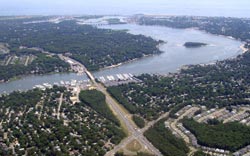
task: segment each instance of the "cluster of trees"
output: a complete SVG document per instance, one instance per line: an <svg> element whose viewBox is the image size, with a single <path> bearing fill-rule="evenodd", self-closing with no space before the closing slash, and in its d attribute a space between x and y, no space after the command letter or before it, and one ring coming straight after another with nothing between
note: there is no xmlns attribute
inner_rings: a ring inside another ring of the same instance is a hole
<svg viewBox="0 0 250 156"><path fill-rule="evenodd" d="M206 43L194 42L187 42L183 45L188 48L193 48L197 47L206 46L207 44Z"/></svg>
<svg viewBox="0 0 250 156"><path fill-rule="evenodd" d="M215 17L198 17L178 16L173 16L171 17L159 18L143 17L138 19L139 24L154 25L160 25L175 28L198 28L207 32L218 35L233 36L231 37L245 41L250 41L250 22L248 19L240 18Z"/></svg>
<svg viewBox="0 0 250 156"><path fill-rule="evenodd" d="M0 42L7 43L10 45L11 51L19 48L19 46L33 47L37 47L53 53L71 53L73 58L81 62L90 70L97 70L103 67L112 65L138 58L151 54L160 53L159 49L157 47L160 41L156 41L151 38L140 35L133 35L123 31L117 31L95 28L88 25L79 25L74 21L65 21L58 24L46 22L42 23L36 23L24 24L22 20L0 20Z"/></svg>
<svg viewBox="0 0 250 156"><path fill-rule="evenodd" d="M224 123L211 124L213 125L203 123L199 123L195 121L192 119L184 119L182 122L184 127L188 129L188 130L195 135L199 144L204 146L216 148L228 150L233 152L246 146L250 144L250 127L235 122L223 124Z"/></svg>
<svg viewBox="0 0 250 156"><path fill-rule="evenodd" d="M39 54L41 55L38 55L37 59L34 60L28 67L32 68L31 71L35 71L36 74L43 74L57 71L58 72L65 72L69 70L70 68L69 64L63 61L57 56L47 56L43 54Z"/></svg>
<svg viewBox="0 0 250 156"><path fill-rule="evenodd" d="M15 110L15 111L22 110L24 105L28 107L33 107L40 100L42 96L42 92L41 91L36 89L37 90L32 90L25 92L12 92L12 93L8 95L4 95L0 96L0 108L7 108L9 107ZM5 115L1 113L0 114L0 115L2 119Z"/></svg>
<svg viewBox="0 0 250 156"><path fill-rule="evenodd" d="M79 97L80 101L87 105L97 112L102 116L107 119L116 124L117 127L115 127L112 129L111 129L114 134L115 132L115 137L113 137L111 141L115 143L116 144L118 144L126 135L120 128L120 123L119 121L113 113L105 101L105 95L99 91L95 90L86 90L80 92Z"/></svg>
<svg viewBox="0 0 250 156"><path fill-rule="evenodd" d="M137 115L134 115L133 114L132 119L139 128L143 128L145 126L145 122L144 119Z"/></svg>
<svg viewBox="0 0 250 156"><path fill-rule="evenodd" d="M0 65L0 80L7 81L12 78L28 74L42 74L54 72L64 72L69 71L70 67L69 64L66 63L60 59L59 58L58 56L47 56L44 54L38 53L40 54L36 54L37 58L30 64L27 66L26 66L19 64L3 66Z"/></svg>
<svg viewBox="0 0 250 156"><path fill-rule="evenodd" d="M119 126L119 124L120 124L118 120L114 115L105 101L106 97L105 96L102 92L95 90L85 90L80 92L79 97L80 101L81 101L96 111L104 117L115 123Z"/></svg>
<svg viewBox="0 0 250 156"><path fill-rule="evenodd" d="M136 107L129 102L128 99L124 98L123 94L122 93L122 87L129 87L126 85L120 85L120 87L118 87L112 86L107 88L107 91L121 104L131 113L133 114L136 113L137 110Z"/></svg>
<svg viewBox="0 0 250 156"><path fill-rule="evenodd" d="M158 149L159 149L162 154L166 156L186 156L189 151L189 149L183 140L174 136L170 130L166 129L164 124L164 120L162 120L145 132L145 134L144 134L151 143Z"/></svg>

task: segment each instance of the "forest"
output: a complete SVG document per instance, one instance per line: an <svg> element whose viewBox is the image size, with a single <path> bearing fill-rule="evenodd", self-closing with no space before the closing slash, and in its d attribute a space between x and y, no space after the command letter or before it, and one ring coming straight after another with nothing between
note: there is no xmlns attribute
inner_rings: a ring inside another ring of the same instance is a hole
<svg viewBox="0 0 250 156"><path fill-rule="evenodd" d="M228 150L232 152L233 152L242 148L250 144L250 127L244 125L239 123L234 122L230 123L222 124L224 123L212 124L199 123L191 119L184 119L182 122L184 127L186 128L192 133L196 136L198 143L199 144L204 146Z"/></svg>
<svg viewBox="0 0 250 156"><path fill-rule="evenodd" d="M21 20L15 19L17 20L0 20L0 42L4 43L8 43L10 47L10 51L14 51L20 47L20 46L41 48L52 53L67 53L71 57L81 62L90 70L97 70L104 67L113 65L131 60L136 58L140 58L146 55L160 53L157 46L161 41L156 41L151 38L140 35L133 35L123 31L116 31L96 28L89 25L80 25L75 22L77 21L64 21L58 24L46 22L36 23L31 23L32 19Z"/></svg>
<svg viewBox="0 0 250 156"><path fill-rule="evenodd" d="M171 131L166 128L165 129L164 120L162 120L145 132L144 134L151 143L158 149L159 149L161 153L165 156L186 156L189 151L189 149L183 140L174 136Z"/></svg>
<svg viewBox="0 0 250 156"><path fill-rule="evenodd" d="M85 104L92 108L92 109L96 111L104 117L115 123L119 126L120 126L120 124L118 120L114 115L105 101L105 95L99 91L95 90L84 90L86 91L81 91L80 96L79 94L79 99Z"/></svg>

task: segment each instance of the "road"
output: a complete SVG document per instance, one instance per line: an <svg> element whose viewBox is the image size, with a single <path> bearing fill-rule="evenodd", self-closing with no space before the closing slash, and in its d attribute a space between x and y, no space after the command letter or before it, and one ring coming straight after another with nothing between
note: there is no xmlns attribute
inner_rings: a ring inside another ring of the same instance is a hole
<svg viewBox="0 0 250 156"><path fill-rule="evenodd" d="M170 124L170 128L175 132L180 135L182 139L188 144L190 144L191 141L190 141L189 137L180 130L177 127L177 123L181 120L186 116L200 109L201 108L196 107L192 107L179 117ZM198 150L194 148L195 147L189 146L190 151L189 154L190 155L191 155Z"/></svg>
<svg viewBox="0 0 250 156"><path fill-rule="evenodd" d="M57 118L59 121L60 117L60 113L61 107L63 100L63 93L61 93L61 95L59 99L59 103L57 111Z"/></svg>
<svg viewBox="0 0 250 156"><path fill-rule="evenodd" d="M242 156L250 156L250 152L247 153Z"/></svg>
<svg viewBox="0 0 250 156"><path fill-rule="evenodd" d="M128 139L127 139L117 146L112 150L105 155L106 156L112 156L117 152L123 147L135 139L138 140L141 145L144 145L146 148L147 149L155 155L160 156L162 155L159 150L154 147L145 137L141 131L135 125L128 117L128 115L123 111L119 105L110 95L106 90L106 88L101 85L102 84L97 83L92 75L89 75L89 78L91 78L91 80L97 88L97 90L101 91L106 97L106 101L107 103L115 114L119 119L126 127L129 133L129 135ZM86 70L87 71L86 74L92 74Z"/></svg>
<svg viewBox="0 0 250 156"><path fill-rule="evenodd" d="M122 148L135 139L149 151L153 154L157 156L162 156L162 155L159 150L152 145L146 138L143 134L143 133L146 129L146 128L142 131L139 129L137 127L132 120L127 117L131 114L127 114L122 108L120 104L118 104L116 100L114 100L103 85L99 83L97 83L92 73L87 70L84 65L79 62L67 57L61 55L59 56L62 60L66 61L69 60L75 63L76 64L80 65L93 84L94 87L96 87L96 89L102 92L106 97L106 102L117 117L121 123L128 132L128 137L122 141L119 145L115 146L114 149L106 153L105 156L112 156ZM150 124L152 125L155 123L153 122Z"/></svg>
<svg viewBox="0 0 250 156"><path fill-rule="evenodd" d="M38 103L40 103L40 107L41 107L40 111L38 115L38 119L40 120L41 118L44 106L44 100L43 100Z"/></svg>
<svg viewBox="0 0 250 156"><path fill-rule="evenodd" d="M149 122L144 128L140 129L137 130L137 132L123 140L121 143L116 146L115 146L113 150L106 154L108 156L112 154L110 153L115 153L117 152L135 139L140 141L141 140L140 144L145 145L147 146L143 146L147 149L151 151L152 151L153 148L155 151L151 153L153 153L158 156L159 155L163 155L157 150L159 149L155 149L151 143L146 139L145 139L144 135L143 135L145 131L146 131L155 124L162 119L167 117L169 116L169 112L168 112L162 115L156 120Z"/></svg>
<svg viewBox="0 0 250 156"><path fill-rule="evenodd" d="M13 57L9 57L8 60L7 60L5 65L7 66L11 60L12 58Z"/></svg>
<svg viewBox="0 0 250 156"><path fill-rule="evenodd" d="M88 72L86 69L84 65L79 62L75 60L65 56L61 54L58 54L58 57L62 60L70 64L72 70L76 72L82 74L80 73Z"/></svg>
<svg viewBox="0 0 250 156"><path fill-rule="evenodd" d="M159 150L152 145L145 137L143 134L127 116L128 116L122 109L116 101L109 94L104 86L96 82L94 76L86 69L85 71L87 75L91 80L96 88L103 93L106 97L106 101L107 103L115 114L119 119L126 127L129 133L129 135L128 139L127 139L117 146L112 150L105 154L107 155L104 156L112 156L122 148L120 147L123 147L134 139L136 139L143 145L151 152L155 155L159 156L163 156L162 155Z"/></svg>
<svg viewBox="0 0 250 156"><path fill-rule="evenodd" d="M147 124L144 128L141 129L142 134L143 133L149 129L151 127L161 120L161 119L166 118L169 116L169 112L166 113L162 115L156 120L152 121L148 123Z"/></svg>
<svg viewBox="0 0 250 156"><path fill-rule="evenodd" d="M174 120L170 125L171 129L172 129L183 138L186 143L189 144L190 142L189 137L180 130L177 128L177 123L181 120L186 116L191 113L196 111L200 109L197 107L193 107L189 109L183 114L179 117L177 118L179 119Z"/></svg>
<svg viewBox="0 0 250 156"><path fill-rule="evenodd" d="M24 65L27 66L29 61L29 57L28 55Z"/></svg>
<svg viewBox="0 0 250 156"><path fill-rule="evenodd" d="M198 122L202 122L206 119L207 119L212 116L213 116L218 113L220 113L226 110L224 109L226 108L222 108L222 109L216 111L210 114L204 116L199 119L198 118Z"/></svg>
<svg viewBox="0 0 250 156"><path fill-rule="evenodd" d="M250 109L246 107L242 107L241 109L243 109L234 115L224 120L223 123L226 123L230 121L236 117L241 115L245 113L246 111L250 111Z"/></svg>

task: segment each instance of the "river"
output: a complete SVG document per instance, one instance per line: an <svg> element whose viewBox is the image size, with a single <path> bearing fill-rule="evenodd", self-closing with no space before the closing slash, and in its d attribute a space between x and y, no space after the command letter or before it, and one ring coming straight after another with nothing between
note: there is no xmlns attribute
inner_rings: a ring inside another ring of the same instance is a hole
<svg viewBox="0 0 250 156"><path fill-rule="evenodd" d="M144 26L132 24L126 24L122 25L117 25L103 26L99 28L120 30L127 29L129 33L134 34L140 34L151 37L157 40L162 40L166 42L159 47L163 53L161 54L147 57L128 63L126 63L118 67L99 71L93 73L95 77L105 76L110 75L130 73L136 75L144 73L161 74L166 74L170 72L176 72L181 66L186 65L193 64L208 63L213 62L217 60L222 60L237 56L237 55L242 53L240 47L243 43L239 41L225 37L221 36L212 35L201 31L190 29L174 29L165 27L155 26ZM87 79L86 75L79 76L79 75L72 73L68 74L54 74L39 76L30 76L24 77L18 80L0 84L0 93L9 93L16 90L25 90L32 89L36 85L45 83L49 83L51 84L62 81L71 81L72 79L79 80L85 80ZM203 42L208 44L208 46L197 48L185 48L183 44L190 41L195 42Z"/></svg>
<svg viewBox="0 0 250 156"><path fill-rule="evenodd" d="M217 60L223 60L237 55L243 52L240 48L241 42L236 40L221 36L217 36L200 31L192 29L176 29L158 26L144 26L132 24L126 24L124 25L119 25L103 26L99 28L102 28L120 30L128 29L130 34L140 34L151 37L157 40L162 40L168 42L160 46L160 50L164 52L159 55L154 56L145 58L135 61L131 63L128 63L116 68L99 71L94 73L95 76L111 75L119 73L131 73L136 75L144 73L165 74L169 72L175 72L179 68L184 65L206 63L213 62ZM184 43L189 41L196 42L201 42L209 44L203 47L197 48L187 48L183 46Z"/></svg>

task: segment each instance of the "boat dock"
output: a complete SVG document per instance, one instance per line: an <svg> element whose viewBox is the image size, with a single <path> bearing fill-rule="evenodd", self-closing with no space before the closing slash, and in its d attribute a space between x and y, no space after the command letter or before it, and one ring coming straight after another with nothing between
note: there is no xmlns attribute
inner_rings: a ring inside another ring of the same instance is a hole
<svg viewBox="0 0 250 156"><path fill-rule="evenodd" d="M139 80L130 73L125 73L123 74L117 74L113 75L101 76L98 78L98 82L99 81L105 85L106 86L116 86L121 84L125 84L133 82L137 82L141 81Z"/></svg>

